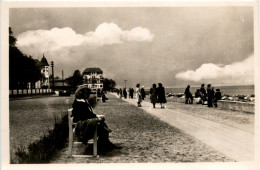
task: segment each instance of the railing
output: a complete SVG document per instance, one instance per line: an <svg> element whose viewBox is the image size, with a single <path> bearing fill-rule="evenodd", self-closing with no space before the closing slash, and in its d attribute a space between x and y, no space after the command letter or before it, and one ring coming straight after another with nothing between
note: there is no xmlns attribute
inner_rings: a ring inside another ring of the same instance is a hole
<svg viewBox="0 0 260 170"><path fill-rule="evenodd" d="M17 89L13 90L9 90L9 96L21 96L36 95L42 95L53 94L52 89Z"/></svg>

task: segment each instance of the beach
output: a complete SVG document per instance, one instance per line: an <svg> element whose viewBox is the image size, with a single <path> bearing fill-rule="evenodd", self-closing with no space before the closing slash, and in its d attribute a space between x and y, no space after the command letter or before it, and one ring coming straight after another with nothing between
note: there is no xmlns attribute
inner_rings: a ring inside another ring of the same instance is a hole
<svg viewBox="0 0 260 170"><path fill-rule="evenodd" d="M255 94L254 85L232 86L214 86L213 84L214 89L220 89L222 95L230 95L228 96L241 95L250 96ZM165 89L166 93L170 93L174 94L179 93L184 93L186 87L166 87ZM194 94L198 88L199 90L200 88L200 86L195 86L197 87L191 86L190 91ZM147 89L148 91L150 90L148 89Z"/></svg>

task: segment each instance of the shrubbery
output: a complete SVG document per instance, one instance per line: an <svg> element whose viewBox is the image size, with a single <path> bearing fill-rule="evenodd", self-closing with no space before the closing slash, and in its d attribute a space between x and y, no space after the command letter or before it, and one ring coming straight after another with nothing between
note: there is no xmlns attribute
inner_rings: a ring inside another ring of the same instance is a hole
<svg viewBox="0 0 260 170"><path fill-rule="evenodd" d="M38 140L28 146L28 148L22 147L17 149L16 153L15 153L18 157L18 161L17 163L46 163L51 160L52 156L56 153L56 151L61 149L63 148L68 136L68 118L66 113L59 121L58 118L55 118L55 122L53 130L49 130L48 134L43 136ZM17 162L10 162L12 163L16 163Z"/></svg>
<svg viewBox="0 0 260 170"><path fill-rule="evenodd" d="M62 117L62 118L55 117L54 122L54 127L51 131L50 129L47 134L43 136L38 140L32 143L26 148L25 146L21 147L16 150L15 154L18 158L18 160L11 160L11 163L25 164L44 163L48 163L52 158L56 152L56 151L60 150L65 147L64 146L67 140L69 131L68 126L68 116L66 111ZM97 103L96 101L96 97L91 97L89 100L90 106L95 107Z"/></svg>

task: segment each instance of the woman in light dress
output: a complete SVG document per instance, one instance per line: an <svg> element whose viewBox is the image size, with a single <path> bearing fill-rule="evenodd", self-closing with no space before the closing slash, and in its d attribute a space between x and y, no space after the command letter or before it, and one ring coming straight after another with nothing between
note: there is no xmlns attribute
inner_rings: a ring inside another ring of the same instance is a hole
<svg viewBox="0 0 260 170"><path fill-rule="evenodd" d="M141 107L142 97L141 93L140 84L137 84L136 87L136 95L137 103L138 107Z"/></svg>

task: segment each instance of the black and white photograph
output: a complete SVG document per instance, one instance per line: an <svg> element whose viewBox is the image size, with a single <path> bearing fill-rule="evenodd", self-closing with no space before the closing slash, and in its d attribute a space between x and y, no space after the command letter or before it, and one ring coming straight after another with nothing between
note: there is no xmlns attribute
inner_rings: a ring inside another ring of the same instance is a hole
<svg viewBox="0 0 260 170"><path fill-rule="evenodd" d="M3 170L25 166L47 165L53 169L63 168L86 169L104 169L106 165L110 168L127 169L205 169L234 169L253 170L259 168L259 64L258 41L258 2L195 2L191 3L163 2L51 2L7 2L1 1L1 159Z"/></svg>

